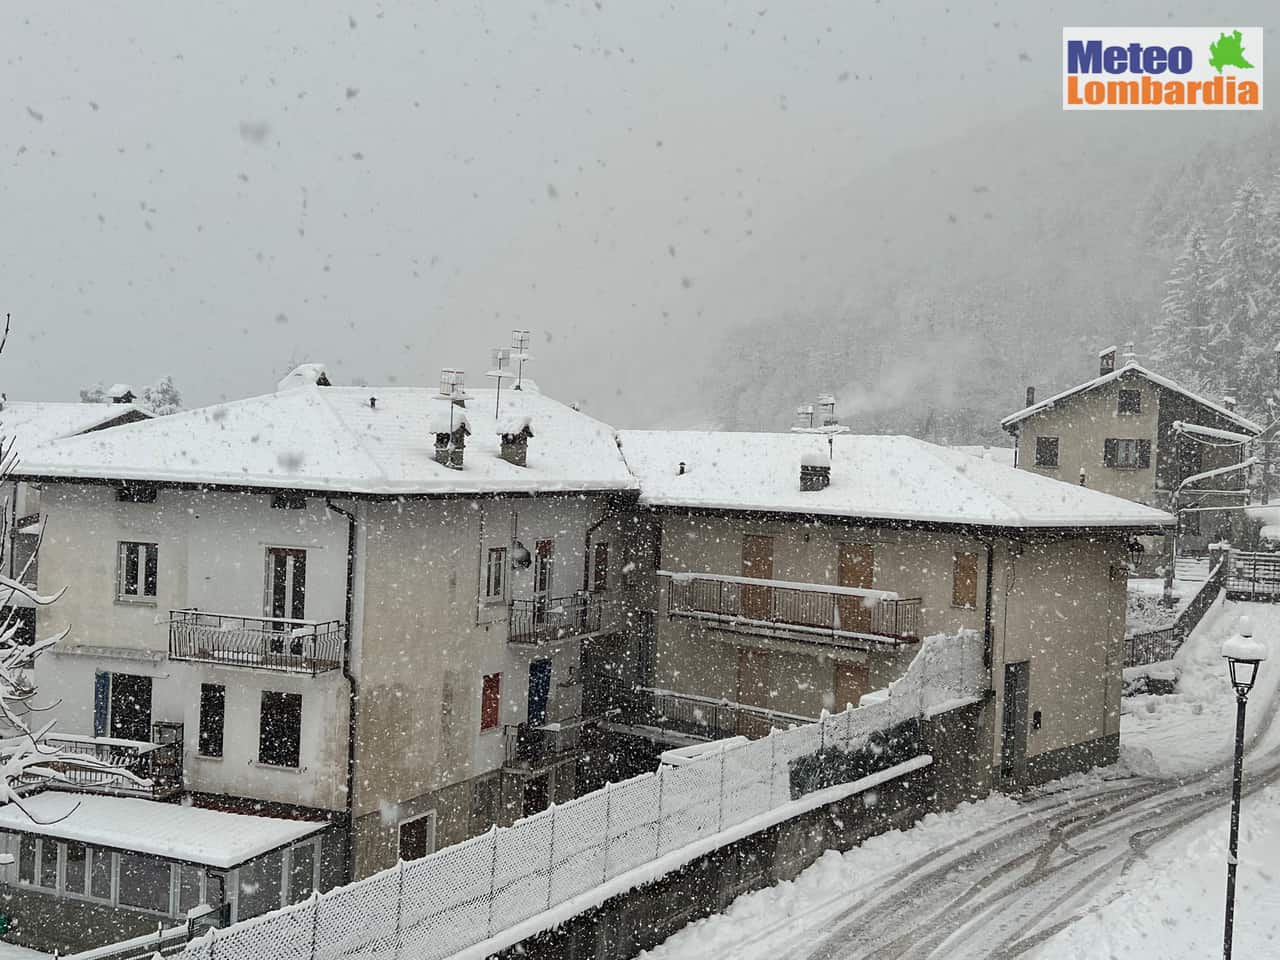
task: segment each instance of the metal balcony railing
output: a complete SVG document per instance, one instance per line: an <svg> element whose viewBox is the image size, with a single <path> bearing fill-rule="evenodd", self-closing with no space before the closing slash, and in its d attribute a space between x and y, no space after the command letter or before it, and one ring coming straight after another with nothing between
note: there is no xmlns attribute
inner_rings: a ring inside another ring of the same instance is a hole
<svg viewBox="0 0 1280 960"><path fill-rule="evenodd" d="M669 581L667 609L669 616L718 620L742 629L756 629L771 633L783 632L836 642L860 641L895 645L919 639L921 628L921 598L901 598L894 592L729 576L662 573Z"/></svg>
<svg viewBox="0 0 1280 960"><path fill-rule="evenodd" d="M505 726L505 765L509 768L518 768L528 770L538 770L567 759L581 750L584 733L598 723L598 719L580 717L533 727L525 723Z"/></svg>
<svg viewBox="0 0 1280 960"><path fill-rule="evenodd" d="M169 656L174 659L199 661L312 675L343 668L345 654L345 625L340 621L315 621L281 618L248 617L185 609L171 611L169 623Z"/></svg>
<svg viewBox="0 0 1280 960"><path fill-rule="evenodd" d="M63 734L47 736L42 743L47 750L87 757L121 771L78 768L72 764L52 759L45 765L60 773L64 779L52 781L37 775L24 775L18 779L23 787L49 786L59 789L163 800L175 798L183 793L183 745L181 740L164 744ZM125 772L145 782L139 783L127 776Z"/></svg>
<svg viewBox="0 0 1280 960"><path fill-rule="evenodd" d="M511 600L508 641L523 644L542 644L595 634L611 629L612 602L590 594L580 594L569 597Z"/></svg>

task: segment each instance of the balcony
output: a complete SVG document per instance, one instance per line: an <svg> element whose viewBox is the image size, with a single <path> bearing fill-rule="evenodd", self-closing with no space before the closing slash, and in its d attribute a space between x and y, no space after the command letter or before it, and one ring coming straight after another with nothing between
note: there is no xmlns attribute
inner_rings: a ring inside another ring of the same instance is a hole
<svg viewBox="0 0 1280 960"><path fill-rule="evenodd" d="M539 645L582 638L616 629L613 621L614 603L597 596L583 593L568 597L513 600L510 606L508 641L512 643Z"/></svg>
<svg viewBox="0 0 1280 960"><path fill-rule="evenodd" d="M667 607L668 616L710 621L723 628L739 632L858 648L879 645L894 647L919 640L921 625L921 599L901 597L889 591L707 574L690 574L659 571L659 575L668 578Z"/></svg>
<svg viewBox="0 0 1280 960"><path fill-rule="evenodd" d="M679 693L668 690L641 687L636 689L622 710L622 719L631 725L654 727L698 740L717 740L735 736L757 738L767 735L771 729L784 729L814 722L815 718L799 716L735 702Z"/></svg>
<svg viewBox="0 0 1280 960"><path fill-rule="evenodd" d="M171 611L169 623L169 655L171 659L204 662L285 672L315 675L341 669L345 658L345 625L339 621L318 621L238 616L185 609Z"/></svg>
<svg viewBox="0 0 1280 960"><path fill-rule="evenodd" d="M584 732L596 725L598 721L594 718L577 717L571 720L551 723L533 727L525 723L505 726L505 768L527 773L544 769L571 758L581 750Z"/></svg>
<svg viewBox="0 0 1280 960"><path fill-rule="evenodd" d="M46 765L61 774L64 780L50 781L43 776L24 774L18 781L22 788L53 786L59 790L76 791L161 800L175 799L183 793L183 746L180 731L176 740L164 744L110 738L69 735L49 735L42 741L47 749L87 757L131 774L143 782L139 783L119 772L91 769L80 769L65 763L52 761Z"/></svg>

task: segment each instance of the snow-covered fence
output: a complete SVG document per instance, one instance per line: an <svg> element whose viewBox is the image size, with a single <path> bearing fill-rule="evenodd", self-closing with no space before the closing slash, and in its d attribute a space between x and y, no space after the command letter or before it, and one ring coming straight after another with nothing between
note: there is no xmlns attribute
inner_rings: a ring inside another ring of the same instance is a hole
<svg viewBox="0 0 1280 960"><path fill-rule="evenodd" d="M408 862L302 903L210 934L187 945L181 956L195 960L400 960L441 960L558 906L593 906L584 895L608 885L613 894L653 879L683 864L680 851L799 798L810 790L793 773L799 760L865 749L873 739L912 720L975 701L988 689L980 636L970 630L955 636L926 639L903 677L886 690L864 698L865 705L744 743L728 743L688 762L624 781L415 861Z"/></svg>

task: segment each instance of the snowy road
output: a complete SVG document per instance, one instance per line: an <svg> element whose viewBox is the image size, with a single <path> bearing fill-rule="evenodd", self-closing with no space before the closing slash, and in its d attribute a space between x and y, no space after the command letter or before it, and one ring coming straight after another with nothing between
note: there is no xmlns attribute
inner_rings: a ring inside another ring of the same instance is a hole
<svg viewBox="0 0 1280 960"><path fill-rule="evenodd" d="M692 926L649 954L652 960L705 956L807 960L921 960L929 958L1095 957L1165 940L1176 927L1182 940L1212 942L1220 927L1223 870L1233 701L1217 651L1221 639L1247 610L1260 636L1280 636L1280 610L1272 606L1231 603L1208 616L1183 653L1183 694L1129 702L1124 731L1127 766L1153 775L1139 778L1121 767L1060 782L1021 802L1000 796L925 820L913 830L879 837L844 855L829 853L796 881L740 898L725 914ZM1280 842L1280 703L1280 663L1262 674L1251 702L1244 822L1276 826L1274 841ZM1247 833L1240 899L1244 920L1238 936L1266 940L1277 931L1248 926L1250 897L1271 898L1250 866ZM1116 943L1118 926L1127 927L1135 942Z"/></svg>

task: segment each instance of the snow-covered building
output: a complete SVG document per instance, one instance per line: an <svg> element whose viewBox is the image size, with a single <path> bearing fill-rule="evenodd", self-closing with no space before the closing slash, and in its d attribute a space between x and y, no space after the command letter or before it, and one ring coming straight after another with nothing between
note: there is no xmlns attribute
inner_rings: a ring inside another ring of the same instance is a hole
<svg viewBox="0 0 1280 960"><path fill-rule="evenodd" d="M1099 376L1037 402L1034 388L1028 388L1025 407L1001 420L1001 426L1015 438L1017 468L1098 490L1161 509L1173 509L1174 492L1178 492L1180 550L1201 552L1231 526L1231 512L1198 511L1194 508L1243 505L1248 475L1241 469L1198 480L1189 479L1246 461L1248 440L1258 436L1263 427L1235 412L1232 399L1214 402L1129 359L1117 366L1115 346L1099 353ZM1158 556L1160 544L1148 543Z"/></svg>
<svg viewBox="0 0 1280 960"><path fill-rule="evenodd" d="M642 489L629 561L635 630L613 642L613 659L591 675L591 682L641 691L626 727L632 735L672 743L684 736L754 735L854 703L900 676L924 636L970 629L985 636L995 709L988 718L994 778L1019 784L1114 760L1118 747L1128 539L1136 533L1157 534L1173 522L1160 511L908 437L649 431L621 431L622 454Z"/></svg>
<svg viewBox="0 0 1280 960"><path fill-rule="evenodd" d="M620 545L613 504L635 498L636 483L620 457L613 429L532 389L442 394L433 389L328 387L313 383L46 445L23 460L18 479L42 485L45 523L39 587L70 586L64 598L39 612L41 636L71 625L72 636L39 660L41 698L56 702L59 733L132 741L152 741L160 725L181 741L185 800L199 806L324 824L322 882L358 877L572 796L586 723L580 685L584 640L612 633L619 619ZM444 434L444 457L437 426L442 416L469 429Z"/></svg>

